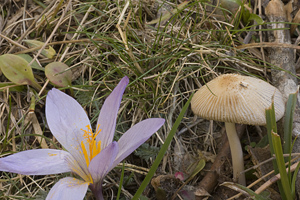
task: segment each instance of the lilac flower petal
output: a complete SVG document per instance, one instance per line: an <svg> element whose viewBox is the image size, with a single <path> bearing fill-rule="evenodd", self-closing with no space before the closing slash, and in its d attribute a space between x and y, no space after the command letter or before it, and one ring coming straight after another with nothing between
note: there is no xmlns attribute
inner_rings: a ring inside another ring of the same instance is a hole
<svg viewBox="0 0 300 200"><path fill-rule="evenodd" d="M125 158L129 155L142 144L154 133L164 124L165 120L161 118L151 118L140 122L132 127L126 132L124 134L119 140L118 142L119 146L119 151L117 156L112 166L112 168L113 168Z"/></svg>
<svg viewBox="0 0 300 200"><path fill-rule="evenodd" d="M119 150L118 145L118 143L114 141L104 149L96 156L94 157L90 163L89 168L88 168L91 175L95 184L97 184L99 181L99 184L102 184L102 181L104 177L109 171L111 168L111 166L115 159L117 155Z"/></svg>
<svg viewBox="0 0 300 200"><path fill-rule="evenodd" d="M26 175L44 175L62 173L71 171L68 165L65 161L66 156L71 155L67 152L62 150L46 149L35 149L33 150L29 150L20 152L0 159L0 171L4 171Z"/></svg>
<svg viewBox="0 0 300 200"><path fill-rule="evenodd" d="M86 125L90 126L89 120L84 110L76 100L64 93L54 88L50 92L49 90L46 100L46 116L49 127L52 133L67 151L69 151L85 171L87 171L86 163L84 157L85 156L81 153L81 149L80 142L84 139L83 135L84 133L81 129L87 130Z"/></svg>
<svg viewBox="0 0 300 200"><path fill-rule="evenodd" d="M115 130L117 114L120 106L121 99L125 89L128 84L129 80L128 77L125 76L119 83L105 101L101 109L98 119L97 124L99 124L102 130L97 137L97 141L101 140L102 149L103 148L104 148L109 144L112 142Z"/></svg>
<svg viewBox="0 0 300 200"><path fill-rule="evenodd" d="M71 155L65 158L67 159L65 159L72 172L76 173L78 175L86 182L92 182L91 175L90 175L87 167L85 163L84 165L86 166L82 167L81 166L74 157L70 154Z"/></svg>
<svg viewBox="0 0 300 200"><path fill-rule="evenodd" d="M88 183L82 181L78 179L69 177L65 177L67 178L60 179L52 188L48 194L46 200L71 200L69 199L76 200L83 200L88 188Z"/></svg>

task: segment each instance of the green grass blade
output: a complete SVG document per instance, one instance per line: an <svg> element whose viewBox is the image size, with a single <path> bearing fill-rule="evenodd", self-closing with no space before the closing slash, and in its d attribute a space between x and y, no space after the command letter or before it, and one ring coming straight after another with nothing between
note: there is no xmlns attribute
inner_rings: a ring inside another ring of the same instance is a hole
<svg viewBox="0 0 300 200"><path fill-rule="evenodd" d="M8 135L10 124L11 110L11 95L9 95L9 111L8 115L7 124L5 135L5 138L3 144L3 149L4 151L7 145L8 137Z"/></svg>
<svg viewBox="0 0 300 200"><path fill-rule="evenodd" d="M117 196L116 200L119 200L120 196L123 183L124 177L124 171L125 167L124 162L123 162L121 175L119 184Z"/></svg>
<svg viewBox="0 0 300 200"><path fill-rule="evenodd" d="M277 127L276 123L275 112L274 103L269 107L271 108L266 109L266 118L267 126L266 124L269 144L271 155L273 156L275 152L274 151L274 145L272 139L272 132L277 132ZM284 193L283 187L280 181L277 182L279 190L283 200L286 200L285 191ZM276 160L272 160L273 167L276 175L277 174L279 173L278 166Z"/></svg>
<svg viewBox="0 0 300 200"><path fill-rule="evenodd" d="M266 109L266 118L267 126L266 124L267 130L268 139L271 153L271 155L274 155L273 143L272 138L272 132L277 132L277 128L275 114L274 103L269 107L271 108ZM279 172L278 169L277 164L275 160L273 160L273 166L276 174L277 173Z"/></svg>
<svg viewBox="0 0 300 200"><path fill-rule="evenodd" d="M296 104L297 96L297 92L295 93L290 94L287 102L286 109L284 125L284 151L282 151L286 154L290 154L292 149L291 147L292 141L292 135L293 121L294 111ZM288 158L286 158L286 162Z"/></svg>
<svg viewBox="0 0 300 200"><path fill-rule="evenodd" d="M284 136L283 153L286 154L290 154L288 155L290 156L285 158L285 162L289 162L288 167L288 174L289 182L292 183L292 177L290 169L291 164L290 160L291 162L292 144L292 138L293 120L294 112L296 104L297 99L297 95L298 91L297 92L290 94L287 102L285 115L284 124Z"/></svg>
<svg viewBox="0 0 300 200"><path fill-rule="evenodd" d="M135 194L132 199L133 200L138 200L144 190L147 186L151 180L151 179L155 173L155 172L168 148L176 132L187 109L189 105L193 95L191 95L189 99L185 104L181 111L172 128L169 134L161 148L152 166L149 171L144 180Z"/></svg>
<svg viewBox="0 0 300 200"><path fill-rule="evenodd" d="M286 199L292 200L291 185L291 184L289 181L285 166L285 164L283 154L281 141L280 137L277 133L273 132L272 133L272 139L274 150L275 156L276 154L276 160L281 179L282 186ZM283 197L283 194L280 195Z"/></svg>
<svg viewBox="0 0 300 200"><path fill-rule="evenodd" d="M291 191L292 189L291 193L294 200L296 196L295 189L295 185L297 177L298 172L300 167L300 162L299 162L294 172L291 184Z"/></svg>
<svg viewBox="0 0 300 200"><path fill-rule="evenodd" d="M251 189L239 184L230 182L225 182L221 184L221 186L225 186L232 189L233 190L238 191L242 190L247 193L248 193L251 198L251 199L258 200L272 200L268 197L266 197L261 194L258 194L256 193L252 190Z"/></svg>

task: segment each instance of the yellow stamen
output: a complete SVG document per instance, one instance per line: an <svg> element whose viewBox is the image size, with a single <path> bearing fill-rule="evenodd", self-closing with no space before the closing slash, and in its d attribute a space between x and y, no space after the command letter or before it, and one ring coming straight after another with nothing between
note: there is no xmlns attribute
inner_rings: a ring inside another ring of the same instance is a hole
<svg viewBox="0 0 300 200"><path fill-rule="evenodd" d="M92 131L89 125L87 125L87 130L80 129L83 131L84 131L83 137L85 138L88 145L88 150L86 147L83 141L81 141L81 145L82 151L84 155L87 166L89 166L91 160L97 155L101 152L101 141L96 142L96 136L100 133L102 129L99 129L100 125L98 125L95 135ZM89 151L89 155L88 153Z"/></svg>
<svg viewBox="0 0 300 200"><path fill-rule="evenodd" d="M49 156L56 156L57 154L48 153Z"/></svg>
<svg viewBox="0 0 300 200"><path fill-rule="evenodd" d="M88 167L89 165L89 161L90 161L88 156L87 151L83 142L84 141L81 141L81 145L84 156Z"/></svg>

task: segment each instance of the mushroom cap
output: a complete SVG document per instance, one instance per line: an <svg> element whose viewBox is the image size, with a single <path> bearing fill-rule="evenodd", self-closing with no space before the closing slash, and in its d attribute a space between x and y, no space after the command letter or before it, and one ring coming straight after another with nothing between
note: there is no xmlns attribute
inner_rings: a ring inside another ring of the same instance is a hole
<svg viewBox="0 0 300 200"><path fill-rule="evenodd" d="M191 107L193 112L197 115L203 118L217 121L255 125L266 125L265 109L270 108L274 95L274 104L276 121L280 119L284 115L285 105L282 95L278 89L264 81L256 78L234 74L224 74L212 80L198 90L194 95L191 101Z"/></svg>

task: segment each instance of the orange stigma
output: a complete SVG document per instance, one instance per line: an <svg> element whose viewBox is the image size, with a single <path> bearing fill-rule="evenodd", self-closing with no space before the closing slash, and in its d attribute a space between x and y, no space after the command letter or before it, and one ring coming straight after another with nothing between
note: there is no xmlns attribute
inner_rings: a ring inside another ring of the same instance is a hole
<svg viewBox="0 0 300 200"><path fill-rule="evenodd" d="M101 141L96 142L96 136L100 133L102 129L99 129L100 125L98 123L97 129L95 135L92 131L89 124L88 126L87 124L87 130L80 129L85 132L84 133L83 136L86 141L88 145L88 149L86 149L84 142L85 141L81 141L81 146L85 159L87 166L89 166L91 160L97 155L101 152ZM89 155L88 153L89 150Z"/></svg>

